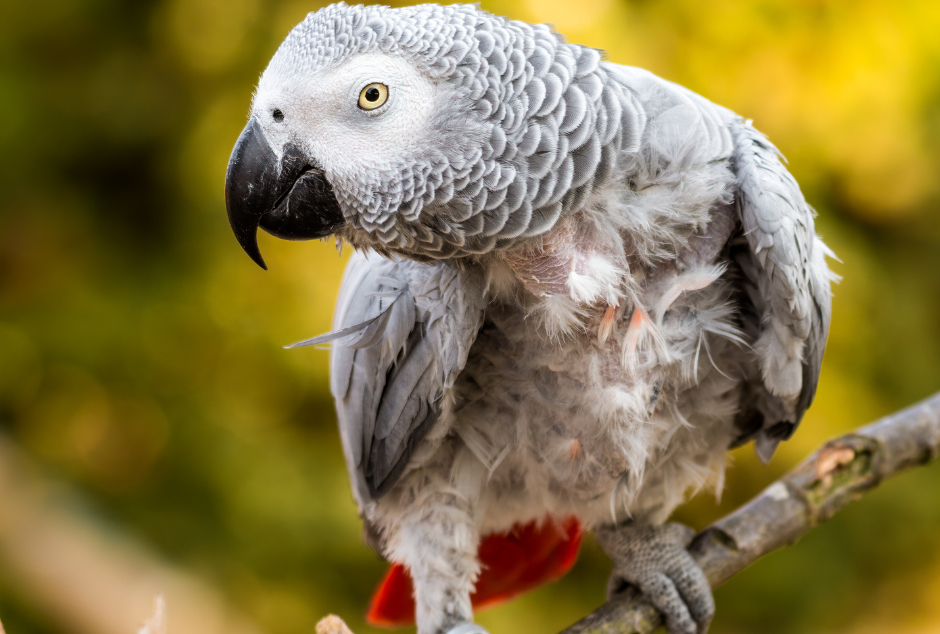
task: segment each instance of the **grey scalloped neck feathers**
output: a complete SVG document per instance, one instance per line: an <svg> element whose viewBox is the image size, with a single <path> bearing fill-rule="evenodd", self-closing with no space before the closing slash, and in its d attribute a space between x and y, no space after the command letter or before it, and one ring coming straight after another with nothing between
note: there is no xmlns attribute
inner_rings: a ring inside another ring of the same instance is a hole
<svg viewBox="0 0 940 634"><path fill-rule="evenodd" d="M608 77L599 51L568 43L546 25L533 25L492 15L473 5L424 5L395 9L382 6L349 6L338 2L310 15L290 32L265 72L287 77L312 73L366 52L402 54L435 81L451 86L456 98L437 116L434 142L398 164L380 166L354 184L333 183L338 200L350 224L339 235L357 247L369 247L386 254L395 252L419 259L437 259L485 253L549 231L562 218L581 207L612 172L619 152L636 150L646 120L632 93Z"/></svg>

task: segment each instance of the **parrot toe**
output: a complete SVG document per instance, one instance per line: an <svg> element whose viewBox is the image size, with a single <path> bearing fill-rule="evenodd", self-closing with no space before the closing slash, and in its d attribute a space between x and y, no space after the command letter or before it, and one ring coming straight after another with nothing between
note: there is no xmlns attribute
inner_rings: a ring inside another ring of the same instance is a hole
<svg viewBox="0 0 940 634"><path fill-rule="evenodd" d="M641 592L644 597L662 613L670 634L706 634L715 610L713 595L705 575L686 549L695 533L689 528L679 524L668 524L661 526L627 524L603 527L595 531L596 537L614 563L614 569L608 584L608 600L632 586Z"/></svg>
<svg viewBox="0 0 940 634"><path fill-rule="evenodd" d="M446 634L488 634L488 632L480 626L474 623L463 622L458 624L446 632Z"/></svg>

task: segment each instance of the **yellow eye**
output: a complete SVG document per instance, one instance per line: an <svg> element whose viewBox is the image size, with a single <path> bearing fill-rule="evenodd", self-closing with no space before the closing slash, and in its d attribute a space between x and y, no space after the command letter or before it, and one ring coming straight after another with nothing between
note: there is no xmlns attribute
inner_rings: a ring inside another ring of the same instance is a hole
<svg viewBox="0 0 940 634"><path fill-rule="evenodd" d="M358 101L359 107L365 110L373 110L383 105L388 100L388 87L381 83L371 83L361 90Z"/></svg>

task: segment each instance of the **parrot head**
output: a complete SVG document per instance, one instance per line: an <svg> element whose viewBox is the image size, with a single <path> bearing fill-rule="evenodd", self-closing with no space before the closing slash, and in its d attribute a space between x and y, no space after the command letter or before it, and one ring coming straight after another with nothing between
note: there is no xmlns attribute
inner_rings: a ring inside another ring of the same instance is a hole
<svg viewBox="0 0 940 634"><path fill-rule="evenodd" d="M615 152L638 136L640 123L609 86L598 51L566 43L546 25L533 26L491 15L472 5L425 5L395 9L378 6L348 6L340 2L311 14L291 31L263 73L255 93L249 120L234 148L226 175L225 194L229 221L242 248L264 268L256 237L258 227L282 239L303 240L337 235L356 246L423 259L480 254L547 231L567 212L581 205L608 172Z"/></svg>

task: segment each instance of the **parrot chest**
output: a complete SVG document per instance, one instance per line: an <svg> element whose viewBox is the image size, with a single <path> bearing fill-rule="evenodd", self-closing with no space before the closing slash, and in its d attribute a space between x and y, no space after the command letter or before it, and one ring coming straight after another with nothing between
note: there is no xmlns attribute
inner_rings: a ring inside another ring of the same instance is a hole
<svg viewBox="0 0 940 634"><path fill-rule="evenodd" d="M495 301L487 307L486 319L455 388L454 431L491 473L487 486L494 498L529 509L533 518L544 512L577 514L582 517L609 517L613 496L622 496L622 507L632 513L651 508L673 508L688 487L699 486L709 473L720 473L742 382L734 367L740 351L729 338L715 334L732 319L728 282L719 278L722 269L707 265L687 267L665 264L642 275L636 306L613 296L615 304L602 298L577 312L578 329L563 337L551 337L533 315L539 310L531 302ZM531 297L537 302L552 302L551 296ZM538 279L543 285L551 282L547 276Z"/></svg>
<svg viewBox="0 0 940 634"><path fill-rule="evenodd" d="M599 346L590 337L577 337L558 345L546 343L520 310L504 307L491 310L457 386L463 405L457 409L456 432L493 472L499 486L501 477L508 483L522 474L528 484L551 495L574 501L591 500L613 489L618 479L642 462L639 444L624 445L623 431L645 425L656 411L660 380L655 371L628 375L621 366L619 345ZM605 311L600 310L588 320L598 328Z"/></svg>

